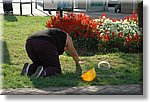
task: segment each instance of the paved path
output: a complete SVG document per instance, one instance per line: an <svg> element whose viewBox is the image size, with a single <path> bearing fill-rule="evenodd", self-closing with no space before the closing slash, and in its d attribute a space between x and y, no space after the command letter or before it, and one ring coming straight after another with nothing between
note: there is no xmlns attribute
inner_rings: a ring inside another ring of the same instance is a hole
<svg viewBox="0 0 150 102"><path fill-rule="evenodd" d="M53 87L37 89L35 88L23 88L11 89L7 89L2 92L3 95L142 95L143 93L143 86L139 84L133 85L129 84L131 85L110 85L94 86L86 86L70 87Z"/></svg>
<svg viewBox="0 0 150 102"><path fill-rule="evenodd" d="M23 15L36 16L47 16L51 15L47 12L49 11L43 11L43 2L39 2L37 5L37 8L35 8L35 4L34 0L33 1L33 5L32 9L33 11L33 15L31 15L31 8L30 4L24 4L22 7L22 13ZM105 14L106 13L108 17L115 18L119 18L123 19L124 18L128 15L131 15L129 14L116 13L115 14L114 9L115 8L109 7L109 11L105 11ZM101 16L102 12L103 14L104 12L101 8L97 8L93 9L88 9L86 12L86 14L92 17L97 18L100 16ZM18 3L14 3L19 0L14 0L13 3L14 1L13 6L13 14L16 15L20 15L20 4ZM4 3L0 2L0 13L1 15L4 14L3 9L3 4ZM77 9L73 11L77 12L75 13L84 13L85 11L86 10ZM54 11L52 11L52 15L56 15L56 12Z"/></svg>

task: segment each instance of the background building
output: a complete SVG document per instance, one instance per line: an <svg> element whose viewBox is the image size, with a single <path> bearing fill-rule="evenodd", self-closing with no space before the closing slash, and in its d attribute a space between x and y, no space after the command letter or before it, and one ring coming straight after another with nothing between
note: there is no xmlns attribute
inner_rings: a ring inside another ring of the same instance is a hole
<svg viewBox="0 0 150 102"><path fill-rule="evenodd" d="M74 8L79 9L89 10L90 9L100 10L104 10L104 3L107 9L107 7L114 7L118 4L122 5L121 6L121 13L131 13L135 10L136 10L138 6L138 2L139 3L143 0L74 0Z"/></svg>

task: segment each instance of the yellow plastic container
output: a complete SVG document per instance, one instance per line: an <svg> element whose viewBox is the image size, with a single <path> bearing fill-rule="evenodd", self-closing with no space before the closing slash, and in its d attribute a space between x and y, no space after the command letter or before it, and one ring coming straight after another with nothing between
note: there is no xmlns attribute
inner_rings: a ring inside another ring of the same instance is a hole
<svg viewBox="0 0 150 102"><path fill-rule="evenodd" d="M88 81L89 82L94 80L96 76L95 68L93 68L89 70L81 75L81 77L84 81Z"/></svg>

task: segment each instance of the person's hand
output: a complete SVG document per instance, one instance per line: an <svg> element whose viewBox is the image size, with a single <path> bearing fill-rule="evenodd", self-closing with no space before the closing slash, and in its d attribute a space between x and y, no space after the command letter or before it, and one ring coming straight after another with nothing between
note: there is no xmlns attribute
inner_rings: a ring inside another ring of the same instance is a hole
<svg viewBox="0 0 150 102"><path fill-rule="evenodd" d="M82 70L80 64L76 64L76 73L78 74L82 74Z"/></svg>
<svg viewBox="0 0 150 102"><path fill-rule="evenodd" d="M87 61L79 61L79 64L83 64Z"/></svg>

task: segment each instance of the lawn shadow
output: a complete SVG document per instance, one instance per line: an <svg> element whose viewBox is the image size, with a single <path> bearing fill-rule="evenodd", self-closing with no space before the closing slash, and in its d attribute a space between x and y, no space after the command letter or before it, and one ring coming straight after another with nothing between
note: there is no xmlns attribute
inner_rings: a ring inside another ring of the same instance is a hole
<svg viewBox="0 0 150 102"><path fill-rule="evenodd" d="M122 55L121 53L119 57L126 61L132 61L132 63L136 63L136 60L135 60L137 56L134 55L134 53L126 56L122 53ZM143 53L139 53L139 63L138 64L140 69L142 73L141 72L141 76L143 76L143 72L144 68L143 63ZM142 78L143 80L143 77Z"/></svg>
<svg viewBox="0 0 150 102"><path fill-rule="evenodd" d="M2 41L1 39L2 47L2 59L3 63L7 64L11 64L9 51L7 45L6 41Z"/></svg>
<svg viewBox="0 0 150 102"><path fill-rule="evenodd" d="M4 15L4 19L9 22L17 22L19 20L15 17L17 16L11 15Z"/></svg>
<svg viewBox="0 0 150 102"><path fill-rule="evenodd" d="M76 48L76 50L79 56L93 56L99 52L96 50L90 49L92 50L88 50L85 48Z"/></svg>
<svg viewBox="0 0 150 102"><path fill-rule="evenodd" d="M51 76L43 78L30 78L30 80L35 88L41 89L49 87L63 87L68 86L66 87L70 86L68 87L77 86L78 86L80 80L80 76L74 73L70 73L72 72L68 73L58 74L54 76Z"/></svg>
<svg viewBox="0 0 150 102"><path fill-rule="evenodd" d="M134 55L134 53L130 53L127 55L128 54L124 55L124 53L120 53L119 56L121 58L124 60L129 61L137 61L135 60L134 60L137 56ZM140 62L142 62L139 64L143 66L143 53L139 53Z"/></svg>

